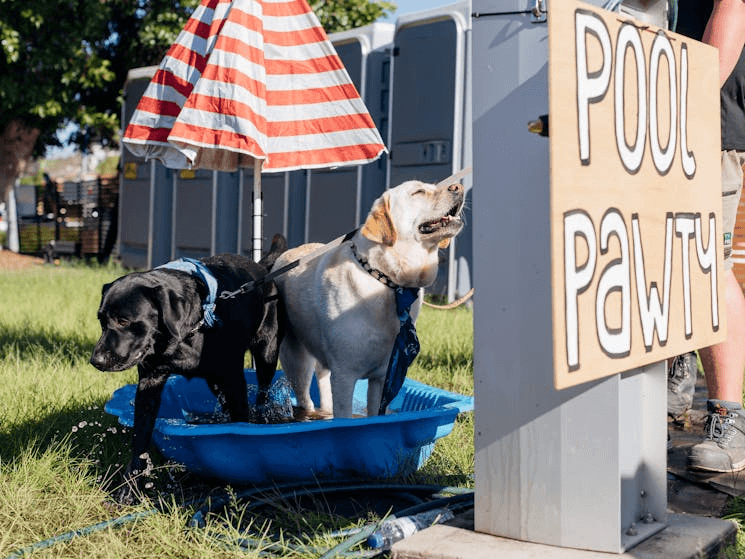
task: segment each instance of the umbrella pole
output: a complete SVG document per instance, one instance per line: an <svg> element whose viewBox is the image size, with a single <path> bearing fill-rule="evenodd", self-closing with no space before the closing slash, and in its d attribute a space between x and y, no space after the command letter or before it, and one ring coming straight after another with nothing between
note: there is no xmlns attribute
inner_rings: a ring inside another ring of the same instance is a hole
<svg viewBox="0 0 745 559"><path fill-rule="evenodd" d="M256 263L261 259L262 249L262 224L263 216L261 182L262 159L254 158L253 185L253 258Z"/></svg>

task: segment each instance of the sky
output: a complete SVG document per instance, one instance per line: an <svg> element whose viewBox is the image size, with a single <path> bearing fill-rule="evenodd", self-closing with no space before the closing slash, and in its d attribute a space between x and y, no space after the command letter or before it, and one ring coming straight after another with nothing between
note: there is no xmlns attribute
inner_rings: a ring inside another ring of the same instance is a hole
<svg viewBox="0 0 745 559"><path fill-rule="evenodd" d="M422 11L454 3L457 0L390 0L398 6L392 17L379 20L386 22L394 23L397 17L408 13Z"/></svg>
<svg viewBox="0 0 745 559"><path fill-rule="evenodd" d="M405 14L422 11L454 3L457 0L390 0L398 6L393 15L380 21L384 22L395 23L396 18ZM52 158L61 158L70 156L74 151L75 147L70 146L63 148L51 148L47 150L46 156ZM73 128L59 132L59 136L63 141L73 129Z"/></svg>

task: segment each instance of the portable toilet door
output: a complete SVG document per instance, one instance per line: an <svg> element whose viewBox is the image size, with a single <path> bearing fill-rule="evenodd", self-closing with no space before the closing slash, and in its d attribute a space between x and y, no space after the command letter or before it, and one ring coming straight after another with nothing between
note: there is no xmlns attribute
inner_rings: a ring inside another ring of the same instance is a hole
<svg viewBox="0 0 745 559"><path fill-rule="evenodd" d="M390 155L388 185L392 187L412 179L436 183L471 165L471 133L468 37L471 23L471 1L463 1L451 5L401 16L396 23L392 64L392 94L390 124ZM445 295L450 301L470 290L471 230L468 224L444 254L436 283L429 288L430 292ZM470 201L472 180L470 174L462 180ZM466 203L466 223L470 224L470 204Z"/></svg>
<svg viewBox="0 0 745 559"><path fill-rule="evenodd" d="M121 147L121 166L119 202L119 256L124 267L138 269L146 269L167 261L170 255L171 235L172 171L153 160L149 161L136 157L124 147ZM145 90L156 70L157 66L152 66L130 70L124 88L124 101L122 109L122 131L126 128Z"/></svg>
<svg viewBox="0 0 745 559"><path fill-rule="evenodd" d="M386 154L366 165L308 171L305 207L305 242L327 242L356 228L365 218L374 200L384 192L386 185ZM389 84L389 64L394 28L392 23L375 23L348 31L331 34L330 39L383 138L387 135Z"/></svg>
<svg viewBox="0 0 745 559"><path fill-rule="evenodd" d="M207 257L219 253L235 253L237 245L238 215L238 172L220 172L203 169L174 171L173 188L173 243L171 259L184 257L197 258Z"/></svg>

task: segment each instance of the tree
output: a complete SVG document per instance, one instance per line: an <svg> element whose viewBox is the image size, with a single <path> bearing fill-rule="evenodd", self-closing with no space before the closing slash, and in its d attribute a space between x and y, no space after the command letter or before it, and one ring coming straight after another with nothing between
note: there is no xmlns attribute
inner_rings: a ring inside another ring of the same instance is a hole
<svg viewBox="0 0 745 559"><path fill-rule="evenodd" d="M85 151L93 140L115 146L119 119L120 95L128 70L133 67L155 64L160 60L199 0L0 0L0 144L0 200L4 199L7 189L14 181L31 155L41 155L47 145L60 145L54 133L68 123L76 123L78 132L71 140Z"/></svg>
<svg viewBox="0 0 745 559"><path fill-rule="evenodd" d="M14 181L31 155L41 155L46 146L59 145L55 132L73 122L78 129L71 141L85 151L93 140L111 146L117 145L122 90L128 71L133 68L158 64L200 1L193 0L0 0L0 200L4 199L6 190ZM394 10L395 4L368 0L319 0L311 3L326 31L333 32L368 24Z"/></svg>
<svg viewBox="0 0 745 559"><path fill-rule="evenodd" d="M396 8L395 3L384 1L356 0L308 0L311 6L327 33L332 33L357 28L374 22L380 18L394 12Z"/></svg>

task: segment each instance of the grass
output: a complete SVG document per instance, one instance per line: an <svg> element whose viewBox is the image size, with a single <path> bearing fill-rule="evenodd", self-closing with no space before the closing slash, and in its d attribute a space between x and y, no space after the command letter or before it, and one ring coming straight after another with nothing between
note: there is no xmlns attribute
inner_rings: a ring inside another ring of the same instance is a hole
<svg viewBox="0 0 745 559"><path fill-rule="evenodd" d="M272 543L261 531L282 532L282 541L296 543L278 556L313 557L344 539L329 537L328 530L347 529L384 515L387 510L373 510L361 495L352 515L339 514L330 501L320 498L298 501L282 497L248 514L242 501L233 498L223 513L208 516L205 529L190 529L186 526L194 508L176 505L185 497L223 494L228 488L202 480L155 456L152 497L162 499L160 513L151 515L152 503L123 509L113 508L107 498L129 456L129 435L102 408L116 388L136 380L136 372L100 373L87 362L100 330L95 317L102 285L125 273L116 265L96 267L67 265L40 267L22 271L0 271L0 402L0 552L0 557L71 530L79 530L128 513L143 513L140 519L119 527L109 527L35 552L38 557L236 557L238 530L251 525L258 549L240 551L241 557L256 557ZM473 394L472 314L469 310L441 311L424 308L417 325L422 350L409 374L418 381L462 393ZM461 414L450 436L439 440L428 463L406 482L472 486L473 460L473 414ZM298 551L298 541L317 550Z"/></svg>

